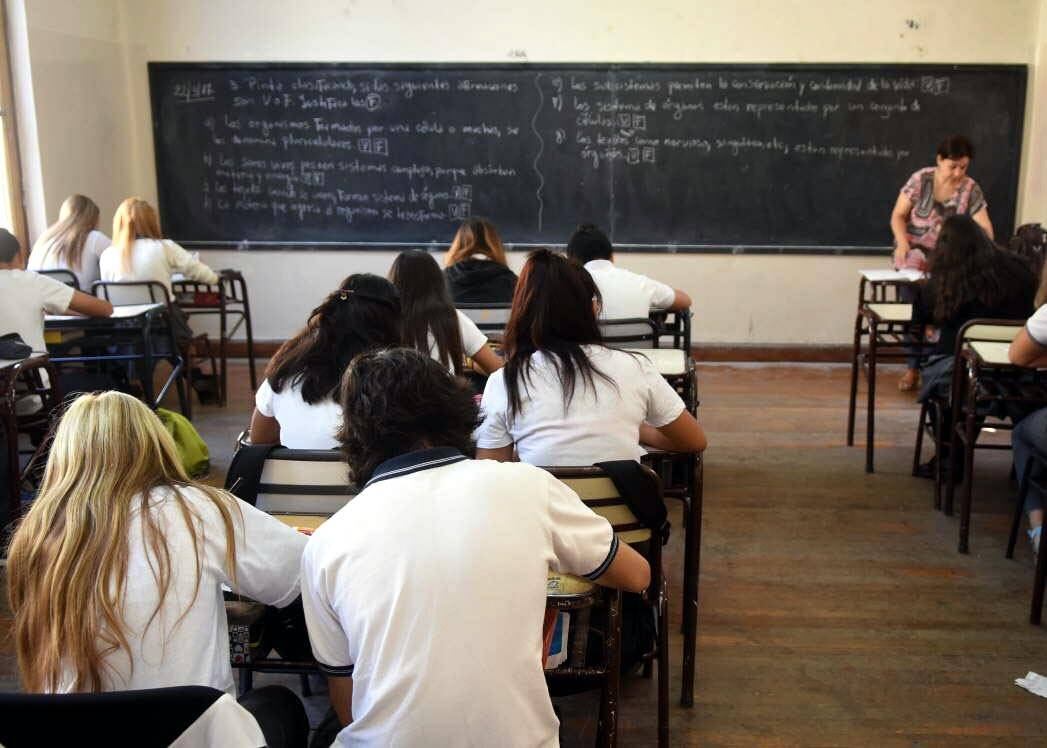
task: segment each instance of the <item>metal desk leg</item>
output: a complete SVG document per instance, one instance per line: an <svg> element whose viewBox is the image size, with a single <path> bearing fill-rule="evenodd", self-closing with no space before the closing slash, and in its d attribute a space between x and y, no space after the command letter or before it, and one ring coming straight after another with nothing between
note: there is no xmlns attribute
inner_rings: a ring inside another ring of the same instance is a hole
<svg viewBox="0 0 1047 748"><path fill-rule="evenodd" d="M873 457L874 453L875 409L876 368L877 350L877 325L874 319L869 319L868 368L867 422L866 447L866 458L865 473L874 473Z"/></svg>
<svg viewBox="0 0 1047 748"><path fill-rule="evenodd" d="M974 407L970 407L965 422L964 459L964 488L962 496L959 534L958 551L965 554L969 553L969 538L973 481L973 464L975 441L977 437L976 413ZM950 454L950 462L954 458Z"/></svg>
<svg viewBox="0 0 1047 748"><path fill-rule="evenodd" d="M856 317L855 324L851 371L847 434L847 446L854 446L854 437L858 375L863 316L859 313Z"/></svg>
<svg viewBox="0 0 1047 748"><path fill-rule="evenodd" d="M700 454L688 459L687 475L689 499L687 509L687 525L685 533L684 574L682 609L683 613L683 658L681 692L681 706L692 707L696 666L696 648L698 617L698 599L700 567L701 532L703 501L703 463Z"/></svg>

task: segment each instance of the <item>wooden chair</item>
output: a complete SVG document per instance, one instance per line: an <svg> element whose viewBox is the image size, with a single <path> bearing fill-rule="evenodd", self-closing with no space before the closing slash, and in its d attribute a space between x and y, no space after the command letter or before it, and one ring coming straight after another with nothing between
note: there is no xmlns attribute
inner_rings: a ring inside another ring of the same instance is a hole
<svg viewBox="0 0 1047 748"><path fill-rule="evenodd" d="M654 529L646 526L636 517L626 500L603 470L596 467L550 467L545 469L575 491L586 505L609 521L621 542L641 546L651 568L651 583L643 596L651 611L657 618L657 636L655 648L643 657L648 663L656 662L658 678L658 746L667 746L669 735L669 693L668 589L662 566L662 537ZM603 697L601 701L601 744L605 744L606 732L616 733L616 726L608 724L608 720L614 719L615 703L617 696L617 671L602 674ZM651 470L645 467L655 481L661 482ZM645 667L645 673L650 676L650 667Z"/></svg>
<svg viewBox="0 0 1047 748"><path fill-rule="evenodd" d="M71 271L63 269L51 269L47 270L41 270L33 271L38 274L47 276L62 283L71 287L76 290L81 290L77 276Z"/></svg>

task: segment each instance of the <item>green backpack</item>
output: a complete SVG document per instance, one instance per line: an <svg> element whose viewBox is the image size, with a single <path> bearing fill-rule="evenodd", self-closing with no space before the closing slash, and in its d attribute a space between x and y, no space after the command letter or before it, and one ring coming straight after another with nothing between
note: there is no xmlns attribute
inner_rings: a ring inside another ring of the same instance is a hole
<svg viewBox="0 0 1047 748"><path fill-rule="evenodd" d="M193 477L198 477L207 473L209 469L209 451L206 443L189 420L179 413L162 408L156 408L156 414L175 441L184 469Z"/></svg>

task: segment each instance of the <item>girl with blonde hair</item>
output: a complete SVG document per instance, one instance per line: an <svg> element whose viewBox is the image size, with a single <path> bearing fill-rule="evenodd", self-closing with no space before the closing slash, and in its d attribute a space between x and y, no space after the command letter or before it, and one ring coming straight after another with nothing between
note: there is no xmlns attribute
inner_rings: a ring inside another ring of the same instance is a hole
<svg viewBox="0 0 1047 748"><path fill-rule="evenodd" d="M208 283L218 283L219 277L210 267L196 259L176 242L163 238L157 213L149 203L136 196L122 201L114 216L112 245L103 252L100 259L101 279L105 281L153 281L162 284L171 296L171 275L177 271L188 279ZM193 337L185 314L176 306L172 306L172 321L176 337L183 346Z"/></svg>
<svg viewBox="0 0 1047 748"><path fill-rule="evenodd" d="M33 246L28 262L28 270L68 270L76 276L80 289L89 292L93 283L100 279L99 260L102 253L110 244L109 238L102 232L98 230L99 208L90 198L77 194L68 197L61 205L58 221L49 227Z"/></svg>
<svg viewBox="0 0 1047 748"><path fill-rule="evenodd" d="M444 275L454 303L511 303L517 279L516 274L508 268L505 250L495 227L488 220L473 217L468 219L460 226L446 255Z"/></svg>
<svg viewBox="0 0 1047 748"><path fill-rule="evenodd" d="M182 467L174 441L156 416L141 402L117 391L80 396L68 409L57 428L40 493L15 532L8 552L7 577L9 603L14 617L13 636L23 688L29 692L90 692L144 689L180 685L209 685L235 696L222 585L263 603L284 608L299 596L299 564L307 537L225 492L190 480Z"/></svg>

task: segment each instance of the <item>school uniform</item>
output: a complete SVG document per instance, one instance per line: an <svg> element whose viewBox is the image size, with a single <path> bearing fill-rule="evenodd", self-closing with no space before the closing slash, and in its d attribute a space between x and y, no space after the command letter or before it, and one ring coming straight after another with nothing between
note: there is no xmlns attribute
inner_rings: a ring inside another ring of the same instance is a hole
<svg viewBox="0 0 1047 748"><path fill-rule="evenodd" d="M67 312L73 297L74 289L54 279L32 272L10 269L0 270L0 334L17 333L36 352L45 352L44 329L44 314L63 314Z"/></svg>
<svg viewBox="0 0 1047 748"><path fill-rule="evenodd" d="M542 630L549 569L594 579L605 572L617 553L618 541L607 521L591 512L569 488L545 472L524 464L469 460L453 448L444 447L407 453L382 463L359 495L314 532L303 557L303 604L313 652L323 672L353 679L352 724L339 733L336 746L393 745L405 747L443 745L557 746L559 733L542 670Z"/></svg>
<svg viewBox="0 0 1047 748"><path fill-rule="evenodd" d="M578 376L573 396L565 411L562 382L548 355L540 351L531 357L529 370L520 383L521 410L510 419L503 367L488 378L481 404L484 420L475 434L478 448L495 449L515 444L521 462L547 466L591 465L596 461L638 459L645 453L639 442L639 427L643 422L659 428L673 422L686 409L682 400L644 355L587 344L583 349L595 368L609 377L610 381L595 375L591 385Z"/></svg>
<svg viewBox="0 0 1047 748"><path fill-rule="evenodd" d="M599 289L602 299L601 319L648 318L650 309L669 309L675 300L675 292L673 288L661 282L617 266L608 260L593 260L584 265Z"/></svg>
<svg viewBox="0 0 1047 748"><path fill-rule="evenodd" d="M283 446L293 449L336 449L339 445L335 435L341 425L343 415L341 406L330 397L313 404L304 402L299 382L286 383L280 393L274 392L268 380L264 380L255 395L255 404L258 412L277 421L280 427L280 441Z"/></svg>
<svg viewBox="0 0 1047 748"><path fill-rule="evenodd" d="M172 292L171 277L177 271L187 279L212 284L218 282L219 277L210 267L196 259L188 252L174 241L143 238L135 239L131 249L130 267L124 269L121 250L114 246L107 247L100 257L100 278L105 281L154 281L162 284L170 296Z"/></svg>
<svg viewBox="0 0 1047 748"><path fill-rule="evenodd" d="M165 535L170 553L170 586L155 617L159 593L153 572L156 562L146 548L139 498L135 497L128 532L128 561L121 615L126 626L131 658L121 649L107 653L102 671L103 691L133 690L183 685L205 685L221 690L236 698L236 688L230 664L229 639L222 589L223 584L261 603L283 607L294 601L299 595L299 564L307 538L269 515L241 501L232 506L236 545L236 575L230 575L225 567L226 549L225 528L217 508L194 487L177 489L196 515L194 521L199 542L199 588L196 584L197 561L191 534L173 495L174 488L163 487L153 490L147 506ZM70 671L62 678L59 692L71 691L75 678Z"/></svg>
<svg viewBox="0 0 1047 748"><path fill-rule="evenodd" d="M81 255L80 268L70 267L53 252L53 241L37 241L30 254L27 265L29 270L69 270L77 279L80 289L89 293L94 282L101 279L99 264L101 255L111 244L109 237L99 230L93 230L86 236Z"/></svg>
<svg viewBox="0 0 1047 748"><path fill-rule="evenodd" d="M488 343L488 339L472 320L460 311L455 310L462 344L463 353L467 356L472 357ZM441 363L438 346L431 330L428 335L429 357ZM453 365L448 366L453 374L454 369Z"/></svg>
<svg viewBox="0 0 1047 748"><path fill-rule="evenodd" d="M455 303L511 303L517 280L516 274L506 266L481 256L477 256L459 262L444 269L444 275L451 295Z"/></svg>
<svg viewBox="0 0 1047 748"><path fill-rule="evenodd" d="M1013 460L1018 481L1021 483L1024 477L1029 458L1034 454L1047 454L1047 408L1042 408L1022 419L1016 424L1012 432ZM1047 303L1038 309L1026 322L1025 329L1030 339L1047 350ZM1024 508L1026 512L1043 508L1044 504L1043 495L1035 486L1031 485L1026 497Z"/></svg>

